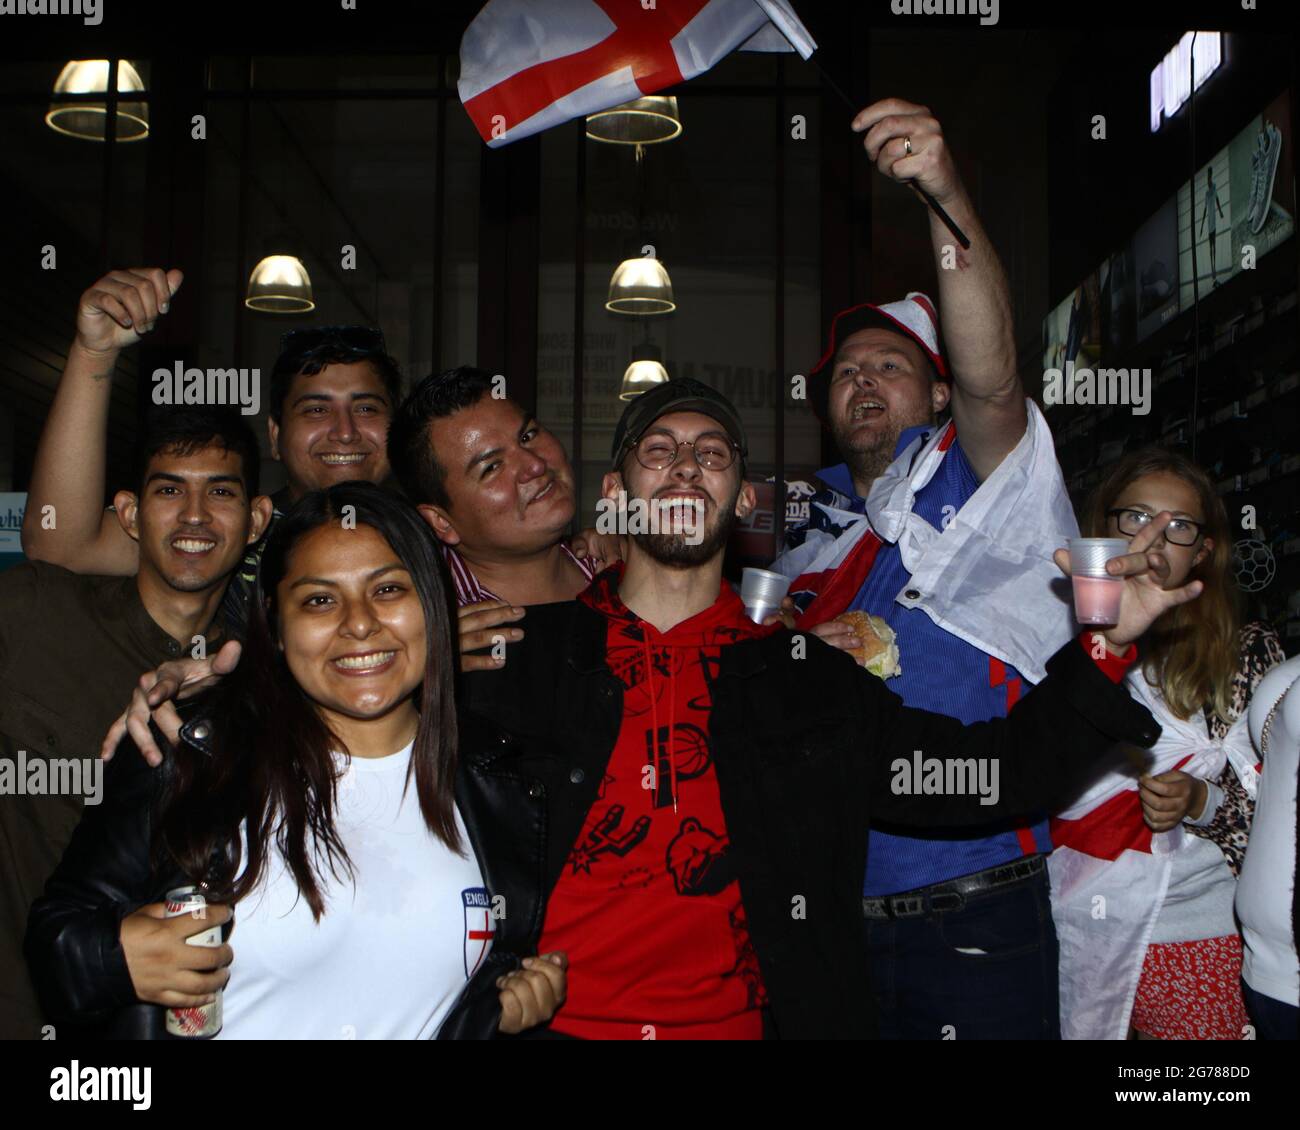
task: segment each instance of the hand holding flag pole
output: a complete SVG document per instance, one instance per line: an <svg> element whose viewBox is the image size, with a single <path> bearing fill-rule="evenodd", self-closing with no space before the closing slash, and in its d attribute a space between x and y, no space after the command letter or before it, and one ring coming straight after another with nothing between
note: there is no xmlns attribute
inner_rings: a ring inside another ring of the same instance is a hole
<svg viewBox="0 0 1300 1130"><path fill-rule="evenodd" d="M831 90L856 114L859 109L856 105L815 57L816 45L787 4L765 0L753 0L801 57L813 64ZM948 229L964 250L970 249L970 241L935 198L915 182L908 182Z"/></svg>
<svg viewBox="0 0 1300 1130"><path fill-rule="evenodd" d="M955 223L935 198L919 185L913 181L908 184L925 202L952 234L964 250L968 250L971 245L970 240ZM856 105L814 57L810 56L809 60L817 69L831 90L838 95L845 104L856 113L858 109Z"/></svg>

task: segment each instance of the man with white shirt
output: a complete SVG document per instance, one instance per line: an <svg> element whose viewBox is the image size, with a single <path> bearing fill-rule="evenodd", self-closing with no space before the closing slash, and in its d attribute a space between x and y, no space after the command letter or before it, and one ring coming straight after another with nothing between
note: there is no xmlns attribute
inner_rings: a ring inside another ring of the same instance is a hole
<svg viewBox="0 0 1300 1130"><path fill-rule="evenodd" d="M793 529L773 568L791 577L799 625L846 649L860 642L837 616L852 609L884 618L897 637L901 670L888 684L907 703L969 722L1004 716L1031 685L1042 680L1044 661L1074 632L1071 610L1054 575L1051 553L1078 532L1045 422L1020 385L1005 275L954 166L939 125L925 108L890 98L863 109L852 125L883 174L927 190L972 240L963 251L935 215L929 219L939 282L939 307L915 291L897 303L856 305L835 317L827 350L810 374L810 401L836 440L845 462L818 473L826 488L811 502L809 523ZM872 829L864 892L868 958L885 1038L1059 1038L1057 952L1044 859L1051 848L1045 819L1028 825L1002 824L954 835L928 833L924 838L878 825Z"/></svg>

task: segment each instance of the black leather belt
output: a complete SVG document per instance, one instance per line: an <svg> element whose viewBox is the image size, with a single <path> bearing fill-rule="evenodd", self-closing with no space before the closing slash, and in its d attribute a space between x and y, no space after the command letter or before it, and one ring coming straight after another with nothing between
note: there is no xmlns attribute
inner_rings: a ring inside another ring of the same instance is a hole
<svg viewBox="0 0 1300 1130"><path fill-rule="evenodd" d="M862 898L864 917L872 919L889 919L919 917L934 911L948 911L962 908L968 896L990 891L1026 880L1044 872L1047 857L1039 854L1009 864L1001 865L952 880L890 896Z"/></svg>

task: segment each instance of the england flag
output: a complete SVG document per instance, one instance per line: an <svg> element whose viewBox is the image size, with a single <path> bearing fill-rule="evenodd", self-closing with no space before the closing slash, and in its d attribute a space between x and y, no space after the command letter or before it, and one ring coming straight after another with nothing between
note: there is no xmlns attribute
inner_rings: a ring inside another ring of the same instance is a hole
<svg viewBox="0 0 1300 1130"><path fill-rule="evenodd" d="M467 112L489 147L498 147L564 122L660 91L705 72L734 50L797 51L806 60L817 46L785 0L490 0L467 29L461 43L459 95Z"/></svg>

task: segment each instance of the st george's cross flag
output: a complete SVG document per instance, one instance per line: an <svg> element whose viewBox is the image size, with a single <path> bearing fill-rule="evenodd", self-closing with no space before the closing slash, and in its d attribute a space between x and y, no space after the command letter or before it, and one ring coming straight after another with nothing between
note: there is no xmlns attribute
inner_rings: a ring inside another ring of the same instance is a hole
<svg viewBox="0 0 1300 1130"><path fill-rule="evenodd" d="M733 50L796 51L806 60L817 46L786 0L489 0L467 29L461 43L458 91L464 107L488 146L495 148L565 122L665 89L707 71Z"/></svg>

